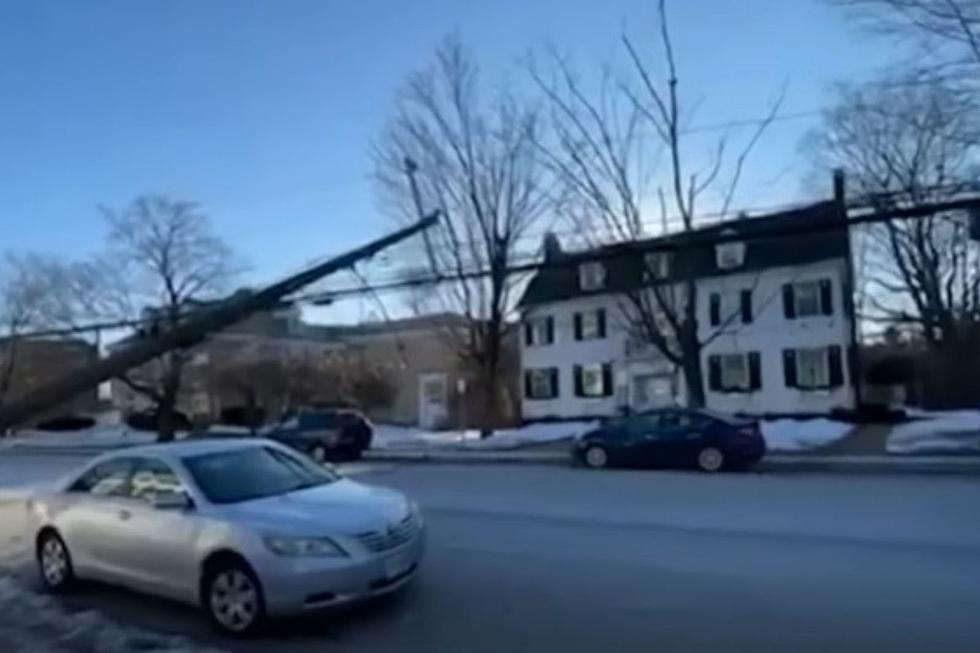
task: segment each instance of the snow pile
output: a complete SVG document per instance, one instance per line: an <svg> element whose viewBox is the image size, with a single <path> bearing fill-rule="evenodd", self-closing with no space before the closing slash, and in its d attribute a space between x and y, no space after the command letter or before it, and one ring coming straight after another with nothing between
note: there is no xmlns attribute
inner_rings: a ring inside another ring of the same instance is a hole
<svg viewBox="0 0 980 653"><path fill-rule="evenodd" d="M380 424L376 425L371 447L378 449L428 449L433 448L479 450L514 449L576 438L598 426L598 422L589 420L530 424L517 428L495 430L489 438L482 438L478 429L439 431L429 431L424 429Z"/></svg>
<svg viewBox="0 0 980 653"><path fill-rule="evenodd" d="M897 425L890 432L886 446L888 453L904 454L915 453L919 454L928 453L946 454L965 453L980 454L980 411L962 410L962 411L916 412L911 414L919 419Z"/></svg>
<svg viewBox="0 0 980 653"><path fill-rule="evenodd" d="M845 436L854 428L852 424L821 418L806 420L780 419L768 421L762 421L760 425L768 450L793 452L810 450L825 446Z"/></svg>
<svg viewBox="0 0 980 653"><path fill-rule="evenodd" d="M219 653L218 649L201 647L183 637L153 633L142 629L116 623L93 611L73 612L64 609L54 598L33 592L9 574L0 571L0 648L7 653L78 653L82 652L115 653L153 652L158 653Z"/></svg>

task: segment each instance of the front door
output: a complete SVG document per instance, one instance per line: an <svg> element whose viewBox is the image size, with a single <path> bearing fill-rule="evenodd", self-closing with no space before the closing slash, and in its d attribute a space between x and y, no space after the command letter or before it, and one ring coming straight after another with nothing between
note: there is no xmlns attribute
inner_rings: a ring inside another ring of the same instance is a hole
<svg viewBox="0 0 980 653"><path fill-rule="evenodd" d="M419 380L419 425L423 428L431 429L438 428L445 425L448 419L448 396L447 377L445 373L429 373L420 375Z"/></svg>
<svg viewBox="0 0 980 653"><path fill-rule="evenodd" d="M131 479L129 504L127 508L128 517L118 529L114 553L127 577L127 582L147 591L180 599L193 598L186 596L188 589L194 592L198 572L194 548L202 519L191 510L154 508L155 498L160 495L186 494L178 477L168 465L159 459L146 458L139 461Z"/></svg>

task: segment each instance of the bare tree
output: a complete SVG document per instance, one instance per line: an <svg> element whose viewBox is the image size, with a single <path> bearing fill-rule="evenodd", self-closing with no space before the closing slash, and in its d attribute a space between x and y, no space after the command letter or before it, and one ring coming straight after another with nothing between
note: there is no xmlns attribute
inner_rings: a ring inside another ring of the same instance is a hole
<svg viewBox="0 0 980 653"><path fill-rule="evenodd" d="M939 82L923 85L885 84L863 88L846 86L838 88L836 105L824 112L823 125L804 141L818 168L841 167L847 171L852 193L868 198L885 211L895 205L922 206L952 198L968 190L975 191L977 182L976 120L967 109L962 95ZM865 318L892 325L913 325L932 347L959 341L980 319L980 251L969 238L966 215L939 214L912 220L895 220L867 227L860 235L863 257L861 273L863 291L857 300Z"/></svg>
<svg viewBox="0 0 980 653"><path fill-rule="evenodd" d="M906 72L911 72L914 78L942 79L948 83L965 84L975 90L980 79L980 0L830 0L834 4L849 8L866 25L877 31L901 37L909 36L918 40L922 46L914 62L905 62Z"/></svg>
<svg viewBox="0 0 980 653"><path fill-rule="evenodd" d="M170 199L162 196L142 196L121 210L102 208L109 227L109 257L115 270L115 279L120 282L107 290L117 295L113 303L134 317L138 311L150 321L144 328L155 330L171 330L192 307L192 301L221 293L235 272L233 257L227 245L213 233L209 219L195 203ZM184 351L174 350L148 365L143 374L128 374L121 378L134 390L151 400L157 407L159 419L159 440L166 441L174 436L174 411L181 385L181 377L186 355Z"/></svg>
<svg viewBox="0 0 980 653"><path fill-rule="evenodd" d="M729 143L724 136L715 143L707 166L700 169L691 162L696 156L684 132L693 108L683 104L679 90L678 70L667 20L665 0L658 3L659 37L665 72L658 78L628 35L621 38L630 65L624 80L605 68L596 93L591 93L565 60L553 53L553 73L547 76L532 64L531 73L549 104L553 139L540 143L539 152L556 175L561 189L556 206L591 246L617 242L634 243L659 232L675 232L681 247L685 233L694 230L707 192L721 190L719 219L728 215L746 159L782 105L781 93L734 159L726 156ZM708 343L698 334L696 275L689 258L679 255L666 258L656 256L642 257L646 283L624 292L619 303L628 331L655 347L667 360L683 372L688 404L702 407L705 396L700 350ZM654 174L660 159L666 159L666 173L658 177Z"/></svg>
<svg viewBox="0 0 980 653"><path fill-rule="evenodd" d="M42 308L47 284L43 271L44 261L38 257L7 254L0 263L0 405L2 405L13 384L19 352L20 341L25 331L41 323Z"/></svg>
<svg viewBox="0 0 980 653"><path fill-rule="evenodd" d="M400 94L397 111L376 152L377 177L384 197L403 220L416 219L420 206L439 209L443 217L438 227L428 233L425 251L416 257L427 262L428 272L448 282L433 291L433 303L465 317L466 329L445 329L446 338L462 364L477 373L487 409L485 428L494 424L500 399L500 370L502 351L510 326L518 280L507 272L519 252L520 241L548 208L545 170L539 165L534 148L539 124L537 112L506 93L497 99L483 102L478 94L478 70L456 38L448 38L437 51L435 66L410 78ZM419 191L417 201L406 179L406 162L414 172ZM480 270L489 271L487 276L474 277L469 273Z"/></svg>

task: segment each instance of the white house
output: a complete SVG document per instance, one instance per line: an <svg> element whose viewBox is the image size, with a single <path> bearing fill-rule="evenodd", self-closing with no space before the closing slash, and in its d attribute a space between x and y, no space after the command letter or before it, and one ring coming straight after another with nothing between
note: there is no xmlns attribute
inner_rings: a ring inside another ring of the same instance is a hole
<svg viewBox="0 0 980 653"><path fill-rule="evenodd" d="M655 283L679 291L688 274L695 278L699 342L703 343L701 364L708 407L726 412L763 413L813 413L854 405L853 389L847 362L853 347L853 312L848 280L849 236L834 202L824 202L800 209L756 218L742 218L692 232L573 254L562 252L552 237L546 246L546 262L529 284L522 301L521 353L523 390L523 417L529 419L607 415L684 401L685 384L680 372L646 339L637 335L628 293L645 292Z"/></svg>

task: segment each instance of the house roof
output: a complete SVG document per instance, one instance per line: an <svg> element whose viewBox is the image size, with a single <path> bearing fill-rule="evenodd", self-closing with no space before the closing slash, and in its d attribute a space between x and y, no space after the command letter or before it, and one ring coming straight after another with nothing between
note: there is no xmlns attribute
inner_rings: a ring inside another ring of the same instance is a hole
<svg viewBox="0 0 980 653"><path fill-rule="evenodd" d="M520 302L521 308L590 295L628 291L645 285L643 254L653 251L670 251L669 275L663 282L677 281L690 275L700 278L742 273L775 267L799 265L848 256L848 235L846 226L833 228L833 223L842 220L834 201L825 201L795 209L753 218L743 217L692 230L628 243L618 243L580 252L555 253L548 257L528 285ZM715 252L719 237L725 241L733 240L746 243L744 265L729 270L718 268ZM604 288L594 291L582 291L579 285L578 265L590 261L600 261L605 265L606 277Z"/></svg>

